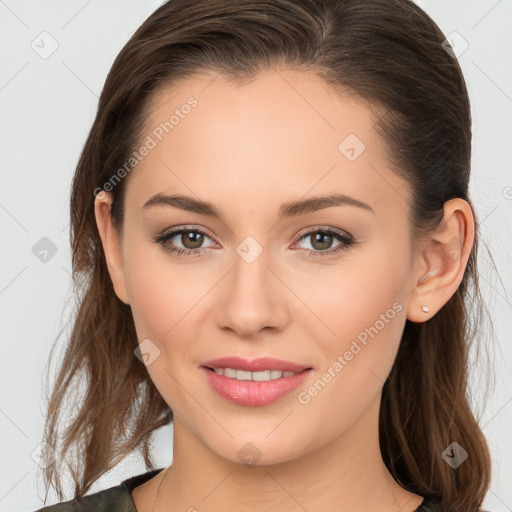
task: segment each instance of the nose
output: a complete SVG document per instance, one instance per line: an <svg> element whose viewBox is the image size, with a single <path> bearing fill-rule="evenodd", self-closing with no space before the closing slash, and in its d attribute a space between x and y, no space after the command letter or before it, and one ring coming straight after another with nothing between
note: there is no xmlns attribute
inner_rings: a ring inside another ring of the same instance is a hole
<svg viewBox="0 0 512 512"><path fill-rule="evenodd" d="M233 331L238 337L249 338L256 337L263 330L281 331L289 321L289 313L286 303L286 288L277 275L277 271L273 268L267 251L264 251L253 261L236 254L233 260L233 267L224 278L222 300L218 305L216 322L220 329Z"/></svg>

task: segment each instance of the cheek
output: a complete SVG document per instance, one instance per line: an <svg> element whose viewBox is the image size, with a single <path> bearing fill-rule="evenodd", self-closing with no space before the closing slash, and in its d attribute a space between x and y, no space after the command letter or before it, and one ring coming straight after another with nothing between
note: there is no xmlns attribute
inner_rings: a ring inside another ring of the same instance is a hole
<svg viewBox="0 0 512 512"><path fill-rule="evenodd" d="M176 297L177 293L175 286L166 285L165 279L160 278L157 269L144 265L143 261L139 260L139 265L129 268L127 279L132 312L139 337L161 340L176 322L175 316L177 315L176 306L179 302Z"/></svg>
<svg viewBox="0 0 512 512"><path fill-rule="evenodd" d="M158 340L162 343L167 339L173 336L175 331L188 320L187 314L198 300L199 286L190 286L190 270L179 264L171 263L171 256L166 254L163 249L145 240L141 234L134 233L126 237L124 267L131 308L140 341L143 337ZM203 280L198 275L196 279Z"/></svg>
<svg viewBox="0 0 512 512"><path fill-rule="evenodd" d="M406 320L406 310L405 305L407 274L407 254L382 245L378 248L375 244L374 250L367 253L364 259L355 257L337 272L332 272L329 280L315 280L315 286L309 286L307 303L316 316L311 315L306 327L310 338L319 340L324 370L331 368L331 373L336 373L338 385L346 390L353 389L355 398L362 387L374 391L383 384L394 362Z"/></svg>
<svg viewBox="0 0 512 512"><path fill-rule="evenodd" d="M368 276L359 279L355 276L338 283L337 291L324 301L322 307L318 309L322 319L335 333L322 336L310 334L317 341L318 353L322 355L320 365L310 387L306 387L297 398L302 412L310 418L311 428L327 437L334 437L341 431L347 430L370 406L377 398L394 363L405 323L405 309L400 300L400 296L394 293L393 280L384 273L379 293L367 293L371 289L367 284ZM326 410L329 410L329 425L324 421ZM318 322L315 318L309 325L315 324L318 330Z"/></svg>
<svg viewBox="0 0 512 512"><path fill-rule="evenodd" d="M367 327L374 325L383 316L383 320L394 319L399 309L404 309L404 284L407 278L402 269L406 268L406 262L398 259L383 259L381 251L378 251L374 258L362 258L354 257L352 261L343 262L336 270L330 269L317 275L313 280L309 279L302 281L296 277L294 290L299 297L306 297L305 302L314 315L308 315L310 325L315 324L317 336L322 328L326 340L346 339L348 336L355 337ZM312 321L316 315L318 322ZM393 308L394 302L400 305Z"/></svg>
<svg viewBox="0 0 512 512"><path fill-rule="evenodd" d="M194 318L194 306L200 298L199 290L194 291L194 287L187 286L183 270L178 266L173 268L168 264L149 260L142 250L138 252L134 250L126 266L131 308L139 344L145 343L152 355L151 363L147 365L148 374L164 399L171 408L181 410L187 402L187 397L180 382L184 379L178 370L190 366L190 340L195 338L196 333L194 330L198 323Z"/></svg>

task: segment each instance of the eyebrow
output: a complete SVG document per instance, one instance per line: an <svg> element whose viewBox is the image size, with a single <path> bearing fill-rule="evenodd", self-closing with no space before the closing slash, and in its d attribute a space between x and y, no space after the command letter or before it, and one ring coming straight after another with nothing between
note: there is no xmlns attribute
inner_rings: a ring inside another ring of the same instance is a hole
<svg viewBox="0 0 512 512"><path fill-rule="evenodd" d="M331 195L319 197L313 197L303 200L292 201L284 204L280 207L278 215L279 219L287 217L294 217L302 215L326 208L345 205L353 206L375 214L375 211L367 204L349 196L342 194L331 194ZM154 194L144 205L143 210L154 206L172 207L222 220L223 218L223 211L210 202L196 199L185 195L165 195L161 193Z"/></svg>

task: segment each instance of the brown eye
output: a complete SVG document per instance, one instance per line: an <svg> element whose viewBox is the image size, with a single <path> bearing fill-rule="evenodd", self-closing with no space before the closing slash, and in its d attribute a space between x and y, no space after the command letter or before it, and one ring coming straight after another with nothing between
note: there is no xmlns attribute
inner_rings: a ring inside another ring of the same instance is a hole
<svg viewBox="0 0 512 512"><path fill-rule="evenodd" d="M329 249L332 244L334 240L334 236L331 234L321 232L317 232L313 235L309 235L311 236L311 244L315 249L320 250L325 250Z"/></svg>
<svg viewBox="0 0 512 512"><path fill-rule="evenodd" d="M310 245L313 249L305 249L311 257L331 256L340 251L345 250L357 243L351 236L330 228L325 229L317 229L304 234L300 238L300 240L310 239ZM333 248L333 243L336 239L338 242Z"/></svg>
<svg viewBox="0 0 512 512"><path fill-rule="evenodd" d="M180 241L186 249L195 249L200 248L204 240L204 234L196 231L184 231L181 233L181 237Z"/></svg>
<svg viewBox="0 0 512 512"><path fill-rule="evenodd" d="M173 253L179 256L183 255L190 256L200 256L208 246L204 247L202 246L206 239L211 239L208 235L202 231L197 229L190 229L180 228L164 233L154 238L154 242L160 245L168 252Z"/></svg>

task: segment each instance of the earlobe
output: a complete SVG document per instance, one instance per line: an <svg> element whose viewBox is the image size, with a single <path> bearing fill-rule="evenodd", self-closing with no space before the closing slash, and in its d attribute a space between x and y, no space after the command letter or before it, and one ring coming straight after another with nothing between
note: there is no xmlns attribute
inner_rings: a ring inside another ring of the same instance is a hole
<svg viewBox="0 0 512 512"><path fill-rule="evenodd" d="M116 295L124 304L129 304L129 298L128 296L121 249L121 245L119 237L113 226L110 212L112 200L112 196L102 190L96 197L94 206L96 222L100 236L109 274L111 278Z"/></svg>
<svg viewBox="0 0 512 512"><path fill-rule="evenodd" d="M418 271L420 275L416 285L410 296L407 308L407 319L414 322L424 322L436 314L456 292L462 280L474 241L474 217L469 203L461 198L454 198L444 203L444 218L439 228L429 239L421 243L421 253L419 257Z"/></svg>

